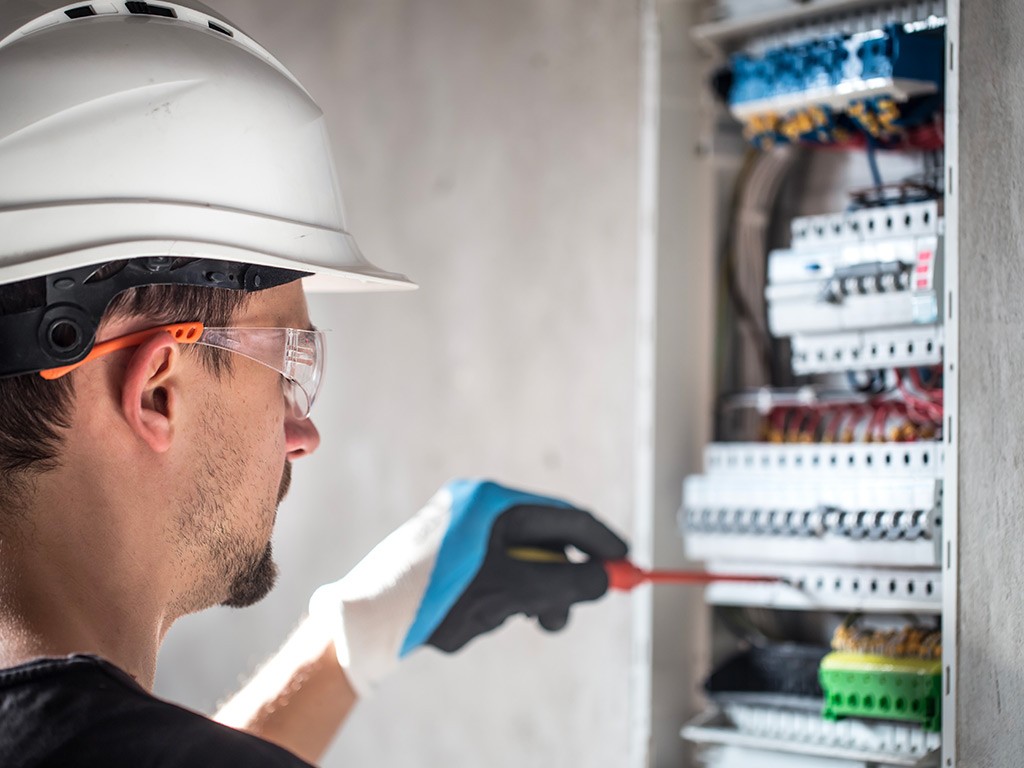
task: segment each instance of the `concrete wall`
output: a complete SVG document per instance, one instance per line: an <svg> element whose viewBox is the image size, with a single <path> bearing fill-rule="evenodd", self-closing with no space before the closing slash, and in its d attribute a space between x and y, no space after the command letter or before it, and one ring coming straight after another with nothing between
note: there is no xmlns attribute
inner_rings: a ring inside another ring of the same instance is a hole
<svg viewBox="0 0 1024 768"><path fill-rule="evenodd" d="M960 357L959 628L957 708L958 765L982 768L1020 765L1024 742L1020 724L1024 715L1024 516L1020 510L1024 490L1024 407L1018 394L1024 374L1024 272L1021 268L1021 240L1024 229L1024 157L1021 153L1024 128L1024 6L1015 0L996 0L986 3L964 2L960 48L960 145L958 173L960 204Z"/></svg>
<svg viewBox="0 0 1024 768"><path fill-rule="evenodd" d="M571 499L596 510L627 534L632 527L640 13L636 3L617 0L289 0L212 0L214 6L278 55L322 104L328 117L352 230L371 261L414 277L423 287L416 294L313 297L313 321L332 330L328 387L316 414L324 439L318 454L297 464L292 492L280 510L276 547L283 574L279 588L262 605L243 611L216 610L184 620L171 632L161 657L157 692L208 712L272 651L296 622L313 587L341 575L452 475L486 475ZM361 704L325 765L434 766L622 766L628 758L629 699L629 599L610 595L601 604L578 608L567 631L551 637L520 620L452 657L422 650L372 699Z"/></svg>

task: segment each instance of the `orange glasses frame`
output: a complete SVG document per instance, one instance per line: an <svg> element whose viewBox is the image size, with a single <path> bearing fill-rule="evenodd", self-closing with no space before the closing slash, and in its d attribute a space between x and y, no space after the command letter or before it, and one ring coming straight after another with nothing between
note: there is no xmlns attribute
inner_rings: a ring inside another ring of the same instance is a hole
<svg viewBox="0 0 1024 768"><path fill-rule="evenodd" d="M184 344L193 344L199 341L205 326L200 322L189 322L161 326L137 332L96 344L85 358L71 365L42 370L38 375L47 380L55 380L91 361L114 352L140 345L149 339L163 332L169 332L177 343Z"/></svg>

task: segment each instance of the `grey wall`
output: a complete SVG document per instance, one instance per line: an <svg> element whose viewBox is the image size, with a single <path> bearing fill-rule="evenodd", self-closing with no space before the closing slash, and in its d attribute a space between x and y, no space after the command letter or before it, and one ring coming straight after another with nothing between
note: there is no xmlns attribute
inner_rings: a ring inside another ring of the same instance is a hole
<svg viewBox="0 0 1024 768"><path fill-rule="evenodd" d="M1021 234L1024 230L1024 156L1019 152L1024 140L1024 5L1014 0L993 0L987 3L964 3L960 53L960 142L959 165L960 223L960 371L959 626L957 729L959 765L975 768L1019 765L1024 747L1024 643L1024 514L1020 511L1024 489L1024 410L1019 393L1024 370L1024 272L1021 268Z"/></svg>
<svg viewBox="0 0 1024 768"><path fill-rule="evenodd" d="M564 496L598 511L625 533L632 529L639 70L638 5L618 0L289 0L212 0L215 7L277 54L319 100L328 116L352 230L367 256L384 267L408 273L423 285L417 294L313 297L313 321L333 330L327 392L316 416L324 438L320 453L297 464L292 493L281 508L275 544L283 574L278 590L262 605L243 611L216 610L181 621L171 632L160 659L158 693L209 711L291 630L315 585L340 576L452 475L484 475ZM629 599L614 596L577 610L567 631L549 637L520 620L449 659L431 650L416 653L376 696L361 704L325 764L396 766L620 766L626 762L629 720Z"/></svg>

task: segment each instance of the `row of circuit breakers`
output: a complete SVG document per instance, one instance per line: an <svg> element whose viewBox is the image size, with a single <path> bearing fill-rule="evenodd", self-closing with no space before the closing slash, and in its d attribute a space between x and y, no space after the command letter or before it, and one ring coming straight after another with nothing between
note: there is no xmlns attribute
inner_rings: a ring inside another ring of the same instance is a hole
<svg viewBox="0 0 1024 768"><path fill-rule="evenodd" d="M833 564L849 566L939 568L943 455L941 443L924 442L714 443L705 448L705 473L686 478L679 521L688 558L707 561L710 567L734 570L736 564ZM773 335L791 338L793 371L803 374L933 365L942 360L942 221L934 201L794 219L791 247L769 253L767 293L769 325ZM915 596L937 606L938 589ZM836 597L834 607L848 608L857 601Z"/></svg>
<svg viewBox="0 0 1024 768"><path fill-rule="evenodd" d="M916 204L883 206L829 216L798 218L792 224L792 248L770 253L766 297L769 308L769 326L774 336L791 336L793 372L800 374L863 369L933 365L941 362L941 315L942 311L941 222L935 200Z"/></svg>

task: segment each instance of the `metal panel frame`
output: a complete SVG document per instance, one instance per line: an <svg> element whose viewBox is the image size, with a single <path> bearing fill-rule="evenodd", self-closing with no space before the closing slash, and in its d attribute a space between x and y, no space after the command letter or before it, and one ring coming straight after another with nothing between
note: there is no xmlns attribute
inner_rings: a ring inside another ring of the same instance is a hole
<svg viewBox="0 0 1024 768"><path fill-rule="evenodd" d="M945 232L944 266L945 282L945 328L944 415L946 419L944 438L948 460L944 464L943 549L943 600L942 625L944 682L942 712L942 765L946 768L955 768L957 751L956 713L958 619L959 615L959 564L958 560L959 478L958 436L959 432L959 226L958 164L959 156L959 60L961 0L947 0L947 50L945 96L945 161L947 174L944 204Z"/></svg>

